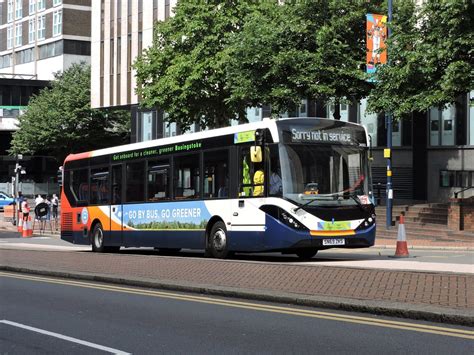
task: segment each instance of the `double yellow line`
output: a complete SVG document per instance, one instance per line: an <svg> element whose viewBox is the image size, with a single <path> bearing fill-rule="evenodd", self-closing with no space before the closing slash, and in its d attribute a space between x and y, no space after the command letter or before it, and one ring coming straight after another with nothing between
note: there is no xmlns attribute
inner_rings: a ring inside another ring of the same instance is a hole
<svg viewBox="0 0 474 355"><path fill-rule="evenodd" d="M337 321L389 328L428 333L474 340L474 331L412 323L379 319L366 317L356 316L286 307L275 306L255 303L218 299L200 296L186 295L175 293L141 289L77 281L56 279L52 278L2 272L0 272L0 276L33 281L87 288L108 291L163 298L216 305L267 312L314 318L333 320Z"/></svg>

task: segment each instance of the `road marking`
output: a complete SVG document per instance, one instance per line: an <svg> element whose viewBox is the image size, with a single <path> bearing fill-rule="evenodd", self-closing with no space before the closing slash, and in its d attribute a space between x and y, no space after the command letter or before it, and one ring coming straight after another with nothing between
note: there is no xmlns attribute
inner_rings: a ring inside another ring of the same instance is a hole
<svg viewBox="0 0 474 355"><path fill-rule="evenodd" d="M353 323L421 332L462 338L474 340L474 331L412 323L398 321L386 320L357 316L346 315L334 313L308 310L286 307L219 299L201 296L184 295L176 293L150 290L143 290L134 288L92 283L77 281L63 280L38 276L22 275L4 272L0 272L0 276L19 279L80 287L94 289L147 296L194 302L246 309L299 316L332 320Z"/></svg>
<svg viewBox="0 0 474 355"><path fill-rule="evenodd" d="M57 338L86 346L100 350L115 354L126 355L131 354L123 351L108 347L86 341L71 337L63 335L58 333L52 332L38 328L33 327L19 323L6 320L1 320L0 323L3 323L12 326L24 329Z"/></svg>

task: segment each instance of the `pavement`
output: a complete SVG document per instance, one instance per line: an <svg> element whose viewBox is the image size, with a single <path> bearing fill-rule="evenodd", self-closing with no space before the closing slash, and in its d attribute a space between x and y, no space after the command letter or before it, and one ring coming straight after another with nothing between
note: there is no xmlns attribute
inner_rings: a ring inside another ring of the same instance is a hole
<svg viewBox="0 0 474 355"><path fill-rule="evenodd" d="M366 312L446 323L474 326L474 276L472 263L458 270L451 270L445 265L422 271L412 268L400 269L400 265L411 265L398 263L398 267L366 268L363 261L358 267L341 264L337 266L321 263L273 262L259 262L251 259L237 260L219 260L192 256L165 257L152 253L137 253L123 252L116 254L99 254L87 252L80 248L67 250L50 248L40 249L17 249L4 245L0 250L0 270L12 272L25 272L58 277L62 277L198 293L335 309ZM468 240L440 241L435 239L411 240L408 232L408 244L411 249L433 248L470 251L474 250L474 243ZM383 248L394 248L396 240L382 239L377 241L376 246ZM8 223L0 222L0 231L15 230ZM53 234L52 238L58 238L58 234Z"/></svg>

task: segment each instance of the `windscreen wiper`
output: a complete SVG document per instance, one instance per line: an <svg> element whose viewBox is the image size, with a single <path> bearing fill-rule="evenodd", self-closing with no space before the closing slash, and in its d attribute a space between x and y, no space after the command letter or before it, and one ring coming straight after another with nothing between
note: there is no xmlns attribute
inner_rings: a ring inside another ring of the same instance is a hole
<svg viewBox="0 0 474 355"><path fill-rule="evenodd" d="M358 198L359 197L357 197L352 194L350 194L349 197L353 199L361 210L364 211L365 211L365 210L362 204Z"/></svg>
<svg viewBox="0 0 474 355"><path fill-rule="evenodd" d="M317 200L317 198L313 199L312 199L306 203L297 207L294 211L295 213L300 209L309 205L313 202Z"/></svg>

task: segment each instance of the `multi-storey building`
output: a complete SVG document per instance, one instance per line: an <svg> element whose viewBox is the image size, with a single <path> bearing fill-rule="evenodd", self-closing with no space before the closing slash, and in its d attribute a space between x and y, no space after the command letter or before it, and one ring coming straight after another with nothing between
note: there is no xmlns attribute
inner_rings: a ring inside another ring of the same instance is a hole
<svg viewBox="0 0 474 355"><path fill-rule="evenodd" d="M443 110L434 109L420 115L413 115L411 120L394 123L392 138L394 148L392 162L394 190L394 199L401 200L445 201L461 188L474 185L474 91L460 97L457 103ZM163 117L164 113L159 110L143 110L139 108L139 99L135 93L136 81L132 64L141 51L152 44L153 34L153 23L158 20L163 21L171 16L177 0L96 0L92 6L92 28L100 29L92 33L92 106L97 108L122 107L131 110L132 142L143 141L180 133L174 125L164 122ZM366 99L352 105L341 104L341 119L365 125L372 138L374 153L373 175L376 194L379 182L381 193L385 197L386 165L383 155L383 149L386 145L386 138L385 118L383 114L366 114ZM286 115L304 117L332 117L333 110L330 104L308 100L302 100L301 106ZM259 120L270 115L270 107L247 109L249 121ZM472 194L473 188L463 195Z"/></svg>
<svg viewBox="0 0 474 355"><path fill-rule="evenodd" d="M173 135L177 133L175 125L167 125L163 123L163 113L157 110L140 110L139 105L139 99L135 91L136 84L135 71L131 66L142 50L152 44L153 36L153 24L157 21L164 21L172 15L172 9L176 4L177 0L97 0L92 3L92 28L101 30L92 32L92 80L91 84L92 96L92 107L96 108L115 107L121 107L130 110L132 130L131 135L133 142L157 138L167 135Z"/></svg>
<svg viewBox="0 0 474 355"><path fill-rule="evenodd" d="M55 72L64 70L70 65L81 61L90 62L91 25L90 21L91 9L91 0L4 0L0 3L1 13L0 36L0 74L23 75L29 75L38 80L52 80Z"/></svg>
<svg viewBox="0 0 474 355"><path fill-rule="evenodd" d="M7 154L10 144L12 133L16 130L17 118L27 106L30 97L46 86L54 77L54 73L66 70L71 64L81 62L90 63L91 31L91 0L0 0L0 157L2 161L0 171L0 183L7 182L12 174L14 162Z"/></svg>

